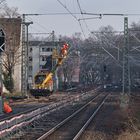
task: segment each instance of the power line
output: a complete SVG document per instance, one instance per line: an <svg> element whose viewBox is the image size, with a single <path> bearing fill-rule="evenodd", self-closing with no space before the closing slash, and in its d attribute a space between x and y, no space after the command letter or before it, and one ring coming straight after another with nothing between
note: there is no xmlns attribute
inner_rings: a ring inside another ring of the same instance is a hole
<svg viewBox="0 0 140 140"><path fill-rule="evenodd" d="M82 14L87 15L91 15L98 16L96 15L101 16L140 16L139 12L137 15L137 13L131 14L127 13L129 14L125 13L94 13L82 12Z"/></svg>
<svg viewBox="0 0 140 140"><path fill-rule="evenodd" d="M24 14L22 15L29 16L50 16L48 15L52 16L55 15L53 16L58 15L72 15L70 14L75 15L80 15L82 13L75 13L77 12L73 13L73 12L68 13L64 13L60 12L62 13L37 13L33 14L33 13L28 14ZM64 5L64 7L65 7L65 6Z"/></svg>
<svg viewBox="0 0 140 140"><path fill-rule="evenodd" d="M100 16L124 16L124 14L120 14L110 13L90 13L84 12L81 14L85 15L89 15Z"/></svg>
<svg viewBox="0 0 140 140"><path fill-rule="evenodd" d="M86 38L84 31L80 22L76 16L68 9L66 5L65 5L59 0L57 0L69 13L70 14L77 20L80 26L82 32L85 38Z"/></svg>
<svg viewBox="0 0 140 140"><path fill-rule="evenodd" d="M48 34L46 35L51 34L53 33L45 33L41 32L43 33L40 32L36 33L38 32L33 32L28 34L34 34L38 35L43 34Z"/></svg>
<svg viewBox="0 0 140 140"><path fill-rule="evenodd" d="M77 0L78 7L79 7L81 15L83 13L80 5L79 0Z"/></svg>
<svg viewBox="0 0 140 140"><path fill-rule="evenodd" d="M84 22L88 31L91 32L86 22L82 13L83 13L82 10L81 6L80 5L79 0L77 0L77 3L80 10L80 12L82 16L82 20L84 20ZM78 19L79 22L81 19Z"/></svg>
<svg viewBox="0 0 140 140"><path fill-rule="evenodd" d="M38 25L44 30L44 29L48 32L49 32L47 28L39 23L35 21L33 22L36 23ZM29 19L27 20L32 21L32 17L31 19L27 18L25 19Z"/></svg>
<svg viewBox="0 0 140 140"><path fill-rule="evenodd" d="M59 0L57 0L69 13L70 14L77 20L78 20L76 16L68 9L66 5L65 5Z"/></svg>
<svg viewBox="0 0 140 140"><path fill-rule="evenodd" d="M83 20L86 21L84 20L96 19L101 19L103 17L99 16L101 17L97 17L85 18L80 18L77 20Z"/></svg>
<svg viewBox="0 0 140 140"><path fill-rule="evenodd" d="M79 14L87 15L102 16L140 16L140 14L138 13L130 14L132 13L95 13L83 12L83 11L79 13L80 12L70 12L68 9L60 0L56 0L62 5L64 5L62 6L66 9L67 8L67 9L69 12L69 13L62 12L54 13L27 13L29 14L26 13L22 15L29 16L50 16L48 15L52 16L55 15L53 16L58 15L73 15L75 18L76 16L75 15L81 15Z"/></svg>
<svg viewBox="0 0 140 140"><path fill-rule="evenodd" d="M86 38L85 34L80 21L78 20L81 30L85 38Z"/></svg>

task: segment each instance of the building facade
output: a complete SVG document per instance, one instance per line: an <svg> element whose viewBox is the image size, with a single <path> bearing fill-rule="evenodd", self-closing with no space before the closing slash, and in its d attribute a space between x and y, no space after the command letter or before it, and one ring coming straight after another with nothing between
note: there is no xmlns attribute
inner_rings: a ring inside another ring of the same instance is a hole
<svg viewBox="0 0 140 140"><path fill-rule="evenodd" d="M21 18L0 18L0 28L4 30L5 36L5 50L2 54L2 58L3 70L7 73L11 73L12 76L14 80L14 87L16 91L20 91L21 87L21 46L20 42L21 36L21 22L22 22ZM3 89L5 89L4 87Z"/></svg>
<svg viewBox="0 0 140 140"><path fill-rule="evenodd" d="M31 41L29 42L28 55L28 80L29 88L32 88L34 82L34 78L37 73L41 71L50 71L54 65L53 62L53 61L57 61L53 59L52 58L53 49L55 49L59 50L61 45L61 42L53 42L49 41L51 42L39 41ZM57 76L56 74L55 77L55 83L58 83Z"/></svg>

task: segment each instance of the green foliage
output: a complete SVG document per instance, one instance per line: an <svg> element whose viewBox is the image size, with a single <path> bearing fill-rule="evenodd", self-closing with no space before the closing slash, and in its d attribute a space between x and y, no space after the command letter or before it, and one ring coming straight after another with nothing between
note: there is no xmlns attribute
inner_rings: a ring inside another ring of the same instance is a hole
<svg viewBox="0 0 140 140"><path fill-rule="evenodd" d="M12 75L9 73L5 73L4 71L3 76L3 83L6 89L11 93L13 93L14 89L14 81Z"/></svg>

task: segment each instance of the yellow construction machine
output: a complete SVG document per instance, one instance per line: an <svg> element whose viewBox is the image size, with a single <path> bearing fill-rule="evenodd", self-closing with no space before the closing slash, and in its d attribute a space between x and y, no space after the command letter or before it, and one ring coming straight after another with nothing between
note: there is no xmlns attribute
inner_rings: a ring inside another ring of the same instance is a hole
<svg viewBox="0 0 140 140"><path fill-rule="evenodd" d="M50 95L53 91L53 86L54 80L53 82L53 77L57 69L61 64L62 66L62 64L64 60L67 56L68 51L69 47L70 46L66 43L65 42L62 46L62 47L59 53L54 49L52 56L53 59L56 59L56 65L49 71L40 71L35 75L34 80L34 84L32 89L30 89L31 96L32 95L36 97L41 96L46 96Z"/></svg>

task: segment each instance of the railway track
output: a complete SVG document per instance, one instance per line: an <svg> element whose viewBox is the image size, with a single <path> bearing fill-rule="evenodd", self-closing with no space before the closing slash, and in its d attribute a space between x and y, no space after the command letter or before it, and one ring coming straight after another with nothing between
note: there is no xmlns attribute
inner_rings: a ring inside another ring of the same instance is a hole
<svg viewBox="0 0 140 140"><path fill-rule="evenodd" d="M44 106L43 108L43 106L40 108L36 108L38 109L29 112L23 113L25 114L20 113L20 115L15 116L15 114L13 118L4 120L2 121L0 121L0 138L5 138L10 136L10 137L14 134L19 133L19 131L23 130L24 132L24 129L22 128L26 127L26 126L31 124L31 126L33 121L34 123L34 121L39 119L52 112L55 110L60 109L60 108L65 106L67 104L72 104L72 102L74 102L78 100L92 95L89 95L94 92L96 92L96 89L95 91L91 91L87 92L75 97L75 96L71 98L68 97L67 99L57 102L59 103L55 103L52 105Z"/></svg>
<svg viewBox="0 0 140 140"><path fill-rule="evenodd" d="M49 131L47 132L36 140L46 140L44 139L51 140L73 140L78 140L80 136L89 124L91 120L92 120L103 105L108 96L108 94L106 94L106 95L102 97L103 96L96 96L90 101L86 104L76 111L71 115L65 119L60 123L54 127ZM99 100L95 103L94 101L96 100L94 99Z"/></svg>

